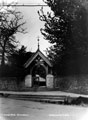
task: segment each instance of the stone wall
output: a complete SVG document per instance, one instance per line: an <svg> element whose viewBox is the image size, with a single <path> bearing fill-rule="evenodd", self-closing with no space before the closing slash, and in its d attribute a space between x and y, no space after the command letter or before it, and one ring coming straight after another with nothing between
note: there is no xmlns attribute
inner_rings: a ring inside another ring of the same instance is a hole
<svg viewBox="0 0 88 120"><path fill-rule="evenodd" d="M56 77L55 80L55 88L58 88L58 90L63 90L71 92L82 93L87 94L88 92L88 75L75 75L77 76L73 76L61 77Z"/></svg>
<svg viewBox="0 0 88 120"><path fill-rule="evenodd" d="M4 78L0 78L0 90L16 90L14 91L19 90L23 88L24 88L24 83L22 82L18 85L16 81L17 81L17 78L15 77L8 77Z"/></svg>

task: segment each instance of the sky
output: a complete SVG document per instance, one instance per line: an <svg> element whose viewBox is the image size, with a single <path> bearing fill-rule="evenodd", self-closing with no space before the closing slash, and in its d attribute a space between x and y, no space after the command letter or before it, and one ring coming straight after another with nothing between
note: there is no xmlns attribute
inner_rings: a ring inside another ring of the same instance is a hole
<svg viewBox="0 0 88 120"><path fill-rule="evenodd" d="M35 52L37 50L37 46L38 42L37 41L39 35L40 39L40 50L45 54L46 47L47 49L50 45L51 46L51 44L49 44L47 40L45 40L43 35L41 34L40 29L40 28L44 28L44 22L43 22L39 20L39 16L37 12L37 11L41 9L41 7L18 7L17 10L22 12L22 14L24 17L24 21L26 21L26 23L24 27L24 28L28 28L26 29L27 33L28 34L17 34L17 40L21 41L20 42L20 45L19 46L23 45L27 47L27 51L30 51ZM0 4L2 2L10 3L13 2L13 1L18 3L19 4L46 4L42 1L44 0L0 0ZM83 1L84 6L86 6L88 10L88 0L83 0L84 2ZM50 8L48 7L44 7L44 12L50 11Z"/></svg>
<svg viewBox="0 0 88 120"><path fill-rule="evenodd" d="M37 41L39 35L40 41L40 50L45 54L46 47L47 49L50 45L47 40L45 40L43 35L41 34L40 29L40 28L44 28L44 22L43 22L39 20L39 16L37 12L37 11L41 9L41 7L18 7L17 10L21 12L24 17L24 21L26 21L26 23L24 27L24 28L28 28L26 29L27 33L25 34L17 34L17 40L21 41L20 42L20 46L23 45L25 45L27 47L27 51L30 51L35 52L37 50L37 46L38 42ZM4 2L9 3L13 2L13 1L18 3L19 4L44 4L43 0L0 0L0 2ZM45 7L44 10L46 12L50 10L49 7Z"/></svg>

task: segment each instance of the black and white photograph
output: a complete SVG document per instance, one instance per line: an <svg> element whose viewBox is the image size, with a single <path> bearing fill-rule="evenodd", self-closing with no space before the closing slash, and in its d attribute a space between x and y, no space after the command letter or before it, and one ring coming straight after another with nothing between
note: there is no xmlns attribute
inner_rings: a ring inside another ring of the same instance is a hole
<svg viewBox="0 0 88 120"><path fill-rule="evenodd" d="M0 0L0 120L88 120L88 0Z"/></svg>

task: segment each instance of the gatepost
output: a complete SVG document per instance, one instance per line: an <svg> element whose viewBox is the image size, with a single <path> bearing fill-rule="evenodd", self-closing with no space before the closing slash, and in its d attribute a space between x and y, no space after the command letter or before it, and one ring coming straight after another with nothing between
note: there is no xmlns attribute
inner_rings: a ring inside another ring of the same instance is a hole
<svg viewBox="0 0 88 120"><path fill-rule="evenodd" d="M25 87L32 87L32 75L27 75L25 78Z"/></svg>
<svg viewBox="0 0 88 120"><path fill-rule="evenodd" d="M50 74L49 73L46 77L46 84L47 88L54 88L54 76Z"/></svg>

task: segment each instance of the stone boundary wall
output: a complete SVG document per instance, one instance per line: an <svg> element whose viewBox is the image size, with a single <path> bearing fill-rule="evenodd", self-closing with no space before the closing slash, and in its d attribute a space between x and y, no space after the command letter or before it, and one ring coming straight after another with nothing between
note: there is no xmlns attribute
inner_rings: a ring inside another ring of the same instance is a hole
<svg viewBox="0 0 88 120"><path fill-rule="evenodd" d="M87 92L88 94L88 75L77 75L79 76L75 75L77 76L73 76L61 77L55 77L54 84L55 84L55 88L58 88L60 90L65 90L71 92L83 93Z"/></svg>
<svg viewBox="0 0 88 120"><path fill-rule="evenodd" d="M17 82L17 78L15 77L2 77L4 78L0 78L0 90L15 90L15 91L23 88L24 86L23 82L18 85L17 84L16 80Z"/></svg>

